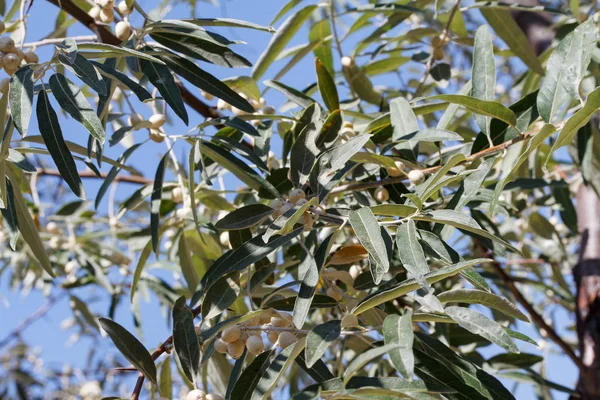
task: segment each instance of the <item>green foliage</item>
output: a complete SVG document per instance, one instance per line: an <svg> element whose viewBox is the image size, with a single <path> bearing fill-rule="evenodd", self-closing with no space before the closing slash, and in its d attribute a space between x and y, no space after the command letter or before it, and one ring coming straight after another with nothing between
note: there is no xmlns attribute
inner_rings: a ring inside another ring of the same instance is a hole
<svg viewBox="0 0 600 400"><path fill-rule="evenodd" d="M0 98L0 118L5 126L0 147L0 207L5 243L2 270L13 288L66 294L78 333L119 351L127 361L98 362L94 353L89 360L105 370L119 366L142 373L133 392L139 398L172 397L196 388L232 399L260 400L276 394L293 399L390 398L513 399L510 380L531 384L542 398L550 398L549 390L574 391L545 377L548 361L532 346L548 337L564 351L563 331L547 324L553 307L574 311L575 291L565 273L576 261L578 222L573 197L580 184L600 188L597 113L600 107L598 33L598 14L590 3L574 1L558 9L480 1L467 5L458 2L288 1L273 10L273 28L228 18L166 19L163 8L147 14L136 1L117 6L122 18L132 11L145 22L128 37L118 39L106 25L96 25L100 43L71 36L70 25L97 9L81 2L62 4L55 31L43 44L54 44L52 58L38 63L23 59ZM538 56L510 12L552 13L558 34L556 44ZM150 296L171 332L151 355L141 342L147 325L139 301ZM252 62L226 36L232 28L255 30L269 41ZM27 384L50 397L61 396L35 382L34 372L19 368L18 373L0 374L0 393L27 391ZM4 14L7 33L16 33L21 22L17 2ZM55 198L38 191L39 180L49 174L59 177ZM102 179L93 201L87 202L82 178ZM120 376L101 380L105 396L117 393L117 383L130 382ZM90 294L107 297L108 310L93 307L84 300ZM21 362L17 347L7 350L6 360ZM135 190L115 189L120 181L140 185ZM134 319L135 333L114 321ZM41 134L31 136L32 115ZM307 68L302 80L289 72ZM230 68L247 68L234 77ZM148 106L152 117L136 111ZM202 100L187 85L201 89ZM138 135L147 129L148 140Z"/></svg>

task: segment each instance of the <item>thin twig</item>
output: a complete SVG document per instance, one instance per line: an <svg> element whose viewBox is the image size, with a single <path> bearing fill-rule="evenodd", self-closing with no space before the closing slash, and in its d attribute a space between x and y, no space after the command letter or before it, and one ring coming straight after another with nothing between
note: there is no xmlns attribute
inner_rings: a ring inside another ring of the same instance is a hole
<svg viewBox="0 0 600 400"><path fill-rule="evenodd" d="M524 296L516 286L511 277L504 271L502 267L497 261L492 261L492 265L503 280L505 284L517 300L527 311L533 320L535 324L542 328L547 334L549 338L563 350L567 357L569 357L577 366L580 370L584 370L587 368L575 353L573 349L558 335L554 328L547 324L542 316L536 311L532 305Z"/></svg>
<svg viewBox="0 0 600 400"><path fill-rule="evenodd" d="M49 38L38 41L24 43L23 47L26 48L37 47L54 44L59 44L63 42L66 38ZM76 36L68 38L72 39L78 42L97 41L97 35L84 35L82 36Z"/></svg>
<svg viewBox="0 0 600 400"><path fill-rule="evenodd" d="M115 182L120 182L138 184L144 185L153 183L153 180L142 176L125 175L117 175L114 179ZM98 177L94 172L90 171L79 171L78 174L81 178L86 178L105 179L108 173L101 173ZM41 176L51 176L62 177L59 171L55 169L38 169L37 174Z"/></svg>

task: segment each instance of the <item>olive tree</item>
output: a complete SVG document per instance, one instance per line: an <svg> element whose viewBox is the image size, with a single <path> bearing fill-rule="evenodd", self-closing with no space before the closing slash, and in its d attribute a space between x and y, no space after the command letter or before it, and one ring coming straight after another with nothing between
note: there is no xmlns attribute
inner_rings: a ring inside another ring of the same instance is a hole
<svg viewBox="0 0 600 400"><path fill-rule="evenodd" d="M16 292L39 291L49 298L46 306L1 341L0 393L11 398L179 398L191 400L242 399L514 399L516 382L531 385L539 398L598 398L597 286L585 277L598 276L598 260L586 252L599 246L597 231L600 166L597 111L600 105L597 2L589 1L526 3L435 1L294 0L256 4L273 18L270 27L231 18L195 17L195 0L189 0L190 18L171 19L165 4L147 10L135 1L49 0L57 14L55 31L44 37L29 37L26 20L39 6L31 2L2 3L1 65L7 75L0 83L0 120L5 124L0 147L0 210L2 217L2 276ZM62 298L68 298L72 316L65 328L91 340L88 368L73 381L70 370L54 371L39 364L33 347L18 335ZM141 332L150 329L139 310L144 298L153 298L164 325L173 333L158 344L145 341ZM548 351L558 352L580 372L580 382L556 382L547 379ZM252 61L238 53L239 43L226 35L256 29L271 39ZM130 156L160 151L161 157L138 166ZM102 298L108 306L104 314L91 311L90 297ZM299 80L294 68L310 68L310 81ZM115 357L94 351L108 343ZM87 36L70 35L73 29L91 29ZM48 58L38 57L38 48L52 49ZM53 200L40 185L54 186ZM117 184L135 184L134 191Z"/></svg>

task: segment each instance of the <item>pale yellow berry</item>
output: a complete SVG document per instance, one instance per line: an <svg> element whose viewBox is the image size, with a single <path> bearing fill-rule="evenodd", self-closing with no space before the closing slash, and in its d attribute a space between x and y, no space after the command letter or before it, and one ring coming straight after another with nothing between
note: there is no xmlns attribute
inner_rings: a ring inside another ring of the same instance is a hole
<svg viewBox="0 0 600 400"><path fill-rule="evenodd" d="M217 109L222 111L229 110L231 106L228 103L221 99L218 99L217 104Z"/></svg>
<svg viewBox="0 0 600 400"><path fill-rule="evenodd" d="M243 354L245 347L245 342L241 340L237 340L235 341L227 344L227 352L232 358L237 359Z"/></svg>
<svg viewBox="0 0 600 400"><path fill-rule="evenodd" d="M60 248L61 241L59 237L58 236L54 236L49 240L48 244L51 249L56 250Z"/></svg>
<svg viewBox="0 0 600 400"><path fill-rule="evenodd" d="M344 298L339 290L332 287L329 287L326 292L327 296L328 296L339 302L340 301Z"/></svg>
<svg viewBox="0 0 600 400"><path fill-rule="evenodd" d="M229 233L226 231L224 232L222 232L219 236L219 240L222 246L226 247L227 248L231 248L231 245L229 237Z"/></svg>
<svg viewBox="0 0 600 400"><path fill-rule="evenodd" d="M121 1L118 5L117 8L119 12L120 13L124 16L130 15L131 13L131 9L128 7L126 2L125 1Z"/></svg>
<svg viewBox="0 0 600 400"><path fill-rule="evenodd" d="M276 200L272 200L269 204L269 206L275 210L277 210L281 208L284 204L284 201L283 201L279 199L274 199Z"/></svg>
<svg viewBox="0 0 600 400"><path fill-rule="evenodd" d="M257 355L263 352L264 350L264 344L261 337L259 336L251 336L247 339L246 343L246 347L251 354Z"/></svg>
<svg viewBox="0 0 600 400"><path fill-rule="evenodd" d="M384 202L388 200L389 198L389 194L388 190L383 187L378 187L375 191L375 199L379 202Z"/></svg>
<svg viewBox="0 0 600 400"><path fill-rule="evenodd" d="M231 109L232 113L236 116L241 116L246 114L248 113L236 107L232 106Z"/></svg>
<svg viewBox="0 0 600 400"><path fill-rule="evenodd" d="M206 393L203 391L198 389L194 389L187 394L186 399L187 400L205 400Z"/></svg>
<svg viewBox="0 0 600 400"><path fill-rule="evenodd" d="M280 209L281 214L284 214L293 209L293 205L287 202L286 201Z"/></svg>
<svg viewBox="0 0 600 400"><path fill-rule="evenodd" d="M10 76L11 76L17 71L18 67L18 66L11 68L10 68L7 66L5 66L4 69L6 73Z"/></svg>
<svg viewBox="0 0 600 400"><path fill-rule="evenodd" d="M7 93L9 89L9 86L10 82L8 78L4 78L0 80L0 92L3 93Z"/></svg>
<svg viewBox="0 0 600 400"><path fill-rule="evenodd" d="M273 327L286 327L290 326L290 321L284 318L280 317L271 317L270 322Z"/></svg>
<svg viewBox="0 0 600 400"><path fill-rule="evenodd" d="M339 133L340 136L346 139L349 139L355 136L356 136L357 133L355 132L353 128L347 127L345 127L341 129Z"/></svg>
<svg viewBox="0 0 600 400"><path fill-rule="evenodd" d="M221 337L222 340L227 343L231 343L236 341L240 338L241 334L241 330L240 330L239 326L236 325L231 327L227 328L222 332Z"/></svg>
<svg viewBox="0 0 600 400"><path fill-rule="evenodd" d="M128 121L130 126L134 127L141 122L144 121L144 117L140 114L136 113L129 115Z"/></svg>
<svg viewBox="0 0 600 400"><path fill-rule="evenodd" d="M341 58L341 63L343 67L350 67L354 65L354 61L351 57L345 56Z"/></svg>
<svg viewBox="0 0 600 400"><path fill-rule="evenodd" d="M149 119L152 128L158 129L164 125L166 121L166 118L164 114L158 113L157 114L153 114Z"/></svg>
<svg viewBox="0 0 600 400"><path fill-rule="evenodd" d="M306 194L302 189L298 188L291 191L289 195L289 199L291 203L295 205L296 204L298 200L304 199L306 198Z"/></svg>
<svg viewBox="0 0 600 400"><path fill-rule="evenodd" d="M285 331L280 333L279 337L277 342L278 346L284 349L290 345L296 343L297 339L295 335L291 332L289 332Z"/></svg>
<svg viewBox="0 0 600 400"><path fill-rule="evenodd" d="M272 344L276 344L278 340L279 336L279 332L274 331L270 331L267 333L267 337L268 339Z"/></svg>
<svg viewBox="0 0 600 400"><path fill-rule="evenodd" d="M314 224L314 220L311 214L307 213L304 213L301 221L303 223L304 227L303 231L307 232L311 230Z"/></svg>
<svg viewBox="0 0 600 400"><path fill-rule="evenodd" d="M106 9L111 8L111 10L114 5L114 0L97 0L96 2L102 9Z"/></svg>
<svg viewBox="0 0 600 400"><path fill-rule="evenodd" d="M89 16L95 20L97 20L100 16L101 11L102 9L98 6L93 6L88 13Z"/></svg>
<svg viewBox="0 0 600 400"><path fill-rule="evenodd" d="M344 316L341 322L341 327L343 328L347 328L359 326L357 316L353 314L349 314L345 316Z"/></svg>
<svg viewBox="0 0 600 400"><path fill-rule="evenodd" d="M417 185L423 183L425 180L425 176L421 170L411 170L408 174L409 179L412 184Z"/></svg>
<svg viewBox="0 0 600 400"><path fill-rule="evenodd" d="M3 56L4 68L7 69L15 69L19 67L20 61L19 56L13 53L10 53Z"/></svg>
<svg viewBox="0 0 600 400"><path fill-rule="evenodd" d="M157 143L161 143L164 141L165 137L165 136L160 130L154 129L150 129L149 132L149 136L151 140Z"/></svg>
<svg viewBox="0 0 600 400"><path fill-rule="evenodd" d="M24 58L27 63L36 64L39 62L39 58L37 54L32 51L27 51L29 52L24 53Z"/></svg>
<svg viewBox="0 0 600 400"><path fill-rule="evenodd" d="M5 30L5 23L2 21L0 21L0 34L4 32Z"/></svg>
<svg viewBox="0 0 600 400"><path fill-rule="evenodd" d="M52 221L50 221L46 226L46 231L50 233L55 234L59 233L59 229L57 223Z"/></svg>
<svg viewBox="0 0 600 400"><path fill-rule="evenodd" d="M178 204L183 202L183 195L184 195L183 191L181 187L178 186L174 188L171 193L171 201Z"/></svg>
<svg viewBox="0 0 600 400"><path fill-rule="evenodd" d="M100 20L104 23L109 24L113 22L114 20L114 10L111 8L102 8L100 12Z"/></svg>
<svg viewBox="0 0 600 400"><path fill-rule="evenodd" d="M223 339L217 338L214 343L214 348L218 353L222 353L223 354L227 353L227 343L222 340Z"/></svg>
<svg viewBox="0 0 600 400"><path fill-rule="evenodd" d="M353 279L354 279L361 274L361 270L359 266L357 265L352 265L349 270L349 272Z"/></svg>
<svg viewBox="0 0 600 400"><path fill-rule="evenodd" d="M267 115L274 115L276 112L275 108L269 105L265 105L262 109L262 114Z"/></svg>
<svg viewBox="0 0 600 400"><path fill-rule="evenodd" d="M354 126L352 122L350 121L344 121L342 125L343 128L347 128L354 129Z"/></svg>
<svg viewBox="0 0 600 400"><path fill-rule="evenodd" d="M396 161L395 163L395 167L387 167L386 170L389 176L394 177L398 177L404 175L403 171L405 167L403 163L400 161Z"/></svg>
<svg viewBox="0 0 600 400"><path fill-rule="evenodd" d="M432 38L431 43L433 47L441 47L449 42L450 38L446 35L441 35L443 36L436 36Z"/></svg>
<svg viewBox="0 0 600 400"><path fill-rule="evenodd" d="M206 100L210 101L214 100L214 96L211 94L205 91L201 90L201 94Z"/></svg>
<svg viewBox="0 0 600 400"><path fill-rule="evenodd" d="M71 260L67 262L64 267L64 271L67 275L68 274L74 273L78 266L78 264L75 260Z"/></svg>
<svg viewBox="0 0 600 400"><path fill-rule="evenodd" d="M15 43L13 39L9 37L0 37L0 51L7 53L14 51L15 47Z"/></svg>
<svg viewBox="0 0 600 400"><path fill-rule="evenodd" d="M443 59L445 54L444 55L444 51L439 47L437 47L433 49L433 54L432 52L433 59L438 60L438 61Z"/></svg>
<svg viewBox="0 0 600 400"><path fill-rule="evenodd" d="M126 40L130 37L132 29L130 23L127 21L120 21L116 24L115 29L115 36L117 36L121 41Z"/></svg>
<svg viewBox="0 0 600 400"><path fill-rule="evenodd" d="M208 394L205 396L205 400L223 400L225 399L221 396L216 394Z"/></svg>

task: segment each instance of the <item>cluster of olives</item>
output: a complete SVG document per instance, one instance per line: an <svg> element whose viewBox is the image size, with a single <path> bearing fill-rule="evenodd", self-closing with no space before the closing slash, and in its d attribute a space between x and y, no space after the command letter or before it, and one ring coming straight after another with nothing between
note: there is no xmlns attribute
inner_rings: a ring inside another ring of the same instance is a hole
<svg viewBox="0 0 600 400"><path fill-rule="evenodd" d="M407 175L411 184L415 185L419 185L425 181L425 177L424 173L420 170L410 170ZM387 167L386 170L389 176L394 177L398 177L406 174L403 172L404 164L400 161L395 161L395 167ZM379 187L375 190L374 195L376 201L381 202L386 202L389 198L389 194L388 190L383 187Z"/></svg>
<svg viewBox="0 0 600 400"><path fill-rule="evenodd" d="M106 24L111 24L114 20L114 0L95 0L96 5L89 11L89 15L95 20L98 20ZM131 10L125 1L121 1L117 6L118 11L124 19L115 25L115 34L119 39L123 41L128 39L132 33L132 29L127 17L131 14Z"/></svg>
<svg viewBox="0 0 600 400"><path fill-rule="evenodd" d="M270 202L269 206L274 209L273 218L275 219L289 211L295 206L301 206L307 202L306 193L301 189L293 189L288 195L287 201L282 199L276 199ZM310 231L314 224L314 218L309 212L305 212L299 222L304 225L304 231Z"/></svg>
<svg viewBox="0 0 600 400"><path fill-rule="evenodd" d="M8 36L2 36L0 39L0 69L3 68L8 75L12 76L22 64L35 64L39 62L39 58L35 52L31 51L25 52L16 47L14 40ZM5 93L8 91L9 83L9 78L0 79L0 92ZM5 31L5 24L0 21L0 34Z"/></svg>
<svg viewBox="0 0 600 400"><path fill-rule="evenodd" d="M186 400L225 400L222 396L215 394L208 393L208 394L203 391L198 389L194 389L187 394Z"/></svg>
<svg viewBox="0 0 600 400"><path fill-rule="evenodd" d="M134 130L145 128L149 129L149 138L155 142L160 143L164 141L165 135L161 128L165 124L166 120L166 116L161 113L155 113L146 121L141 114L136 113L129 115L129 125L133 127ZM177 201L173 200L178 203L182 201ZM183 195L182 191L180 194Z"/></svg>
<svg viewBox="0 0 600 400"><path fill-rule="evenodd" d="M265 331L267 339L274 345L284 349L297 341L297 336L291 331L286 331L271 330L268 328L292 328L292 316L288 313L281 313L273 309L269 309L264 311L261 315L250 320L242 324L238 324L227 328L222 331L220 337L214 341L214 350L220 353L227 354L234 359L238 359L243 354L245 347L252 355L257 355L261 353L266 349L262 337L262 332ZM254 330L248 328L256 326L261 328Z"/></svg>

